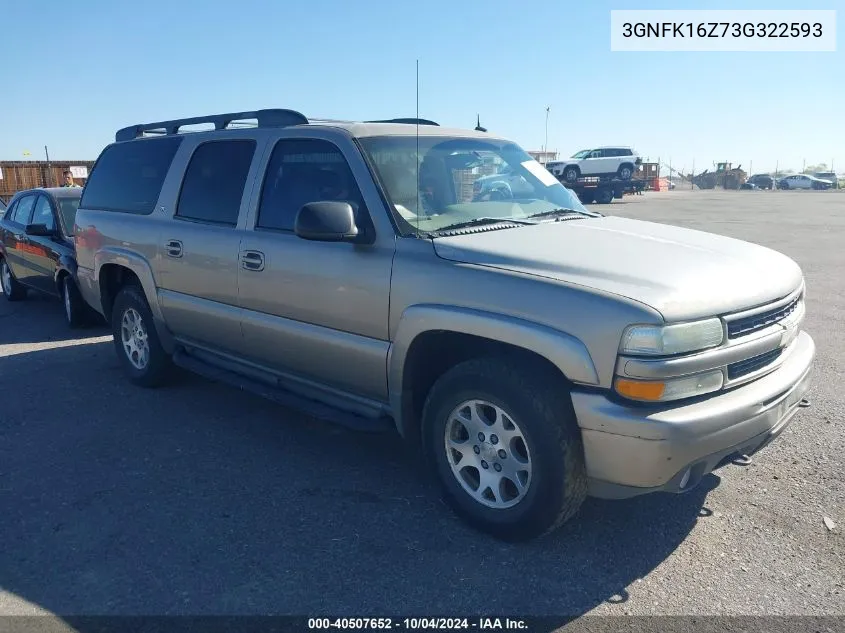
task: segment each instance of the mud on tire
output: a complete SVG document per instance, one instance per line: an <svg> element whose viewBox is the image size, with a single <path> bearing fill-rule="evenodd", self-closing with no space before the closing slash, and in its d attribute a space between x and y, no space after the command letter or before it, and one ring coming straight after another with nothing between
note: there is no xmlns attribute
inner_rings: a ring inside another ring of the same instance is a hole
<svg viewBox="0 0 845 633"><path fill-rule="evenodd" d="M525 541L553 531L574 515L586 497L587 483L580 432L563 379L516 362L496 357L466 361L450 369L439 378L429 393L423 410L422 435L428 464L436 473L446 500L456 513L476 528L506 541ZM482 482L502 481L506 468L515 468L509 460L518 460L525 489L521 492L511 481L500 485L497 508L490 494L481 494ZM519 448L512 429L502 438L492 437L501 424L513 427L523 438L524 450ZM473 410L483 425L495 420L488 428L470 429ZM447 440L458 440L460 453L447 448ZM516 501L507 501L509 491L517 491ZM474 406L460 408L465 402L477 401ZM526 463L530 465L528 478L524 469ZM505 447L505 453L497 453L497 447Z"/></svg>

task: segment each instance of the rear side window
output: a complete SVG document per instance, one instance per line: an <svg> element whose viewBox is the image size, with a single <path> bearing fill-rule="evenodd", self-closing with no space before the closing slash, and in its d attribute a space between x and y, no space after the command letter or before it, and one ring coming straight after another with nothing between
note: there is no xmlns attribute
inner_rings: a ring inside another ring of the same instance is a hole
<svg viewBox="0 0 845 633"><path fill-rule="evenodd" d="M24 225L28 224L34 204L36 196L32 195L27 195L19 200L12 214L11 221Z"/></svg>
<svg viewBox="0 0 845 633"><path fill-rule="evenodd" d="M155 207L165 178L182 138L176 136L159 139L146 139L114 144L105 149L99 158L86 184L80 207L144 215L151 213Z"/></svg>
<svg viewBox="0 0 845 633"><path fill-rule="evenodd" d="M176 212L177 217L216 224L236 225L246 182L256 145L253 140L224 140L207 142L198 146L190 160L182 185Z"/></svg>
<svg viewBox="0 0 845 633"><path fill-rule="evenodd" d="M4 219L10 221L12 220L17 204L17 202L13 202L6 210L4 215Z"/></svg>

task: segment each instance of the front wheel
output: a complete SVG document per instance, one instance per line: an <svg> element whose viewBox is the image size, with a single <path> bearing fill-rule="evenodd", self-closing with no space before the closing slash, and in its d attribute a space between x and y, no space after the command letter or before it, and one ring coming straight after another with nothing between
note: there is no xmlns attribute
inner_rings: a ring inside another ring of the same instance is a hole
<svg viewBox="0 0 845 633"><path fill-rule="evenodd" d="M578 178L580 174L579 168L574 166L568 166L563 172L563 176L565 181L570 183L574 183Z"/></svg>
<svg viewBox="0 0 845 633"><path fill-rule="evenodd" d="M471 360L455 366L438 379L428 395L423 412L423 436L426 454L437 474L446 500L456 513L476 528L506 541L525 541L553 531L576 513L586 496L587 482L580 434L569 397L562 383L543 372L496 357Z"/></svg>
<svg viewBox="0 0 845 633"><path fill-rule="evenodd" d="M146 387L154 387L163 383L168 376L171 366L171 359L161 345L149 306L143 292L138 286L128 285L121 289L115 300L112 312L112 330L116 351L126 374L133 383Z"/></svg>
<svg viewBox="0 0 845 633"><path fill-rule="evenodd" d="M8 301L18 301L24 299L27 293L26 288L15 279L4 257L0 259L0 283L2 286L3 293Z"/></svg>
<svg viewBox="0 0 845 633"><path fill-rule="evenodd" d="M618 169L617 176L622 180L631 180L633 173L633 168L629 165L623 165Z"/></svg>
<svg viewBox="0 0 845 633"><path fill-rule="evenodd" d="M74 329L83 327L89 323L89 311L76 285L71 277L68 275L62 279L61 285L61 289L66 321L70 327Z"/></svg>

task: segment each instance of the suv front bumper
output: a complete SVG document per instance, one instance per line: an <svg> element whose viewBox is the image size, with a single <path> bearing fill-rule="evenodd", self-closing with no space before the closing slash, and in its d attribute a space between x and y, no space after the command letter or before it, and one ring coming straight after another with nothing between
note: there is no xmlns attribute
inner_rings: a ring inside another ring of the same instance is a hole
<svg viewBox="0 0 845 633"><path fill-rule="evenodd" d="M750 455L766 446L788 425L810 387L816 346L808 333L802 331L790 347L788 356L777 370L751 383L689 403L669 403L659 407L628 405L613 401L601 393L572 391L572 400L582 435L591 496L606 498L625 498L658 491L685 492L695 487L705 475L742 454Z"/></svg>

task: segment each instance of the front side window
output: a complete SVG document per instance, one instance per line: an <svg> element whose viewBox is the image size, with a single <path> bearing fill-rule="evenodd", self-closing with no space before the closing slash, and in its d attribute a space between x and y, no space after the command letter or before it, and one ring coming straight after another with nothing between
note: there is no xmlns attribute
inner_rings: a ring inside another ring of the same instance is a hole
<svg viewBox="0 0 845 633"><path fill-rule="evenodd" d="M191 158L183 180L176 211L177 217L215 224L236 226L242 198L256 145L253 140L236 139L232 140L211 141L199 145Z"/></svg>
<svg viewBox="0 0 845 633"><path fill-rule="evenodd" d="M139 214L150 214L155 207L164 181L182 138L173 136L162 138L149 138L113 144L104 150L95 165L85 186L81 204L85 208Z"/></svg>
<svg viewBox="0 0 845 633"><path fill-rule="evenodd" d="M27 195L19 200L16 207L13 211L11 220L19 224L24 225L28 224L35 201L35 195Z"/></svg>
<svg viewBox="0 0 845 633"><path fill-rule="evenodd" d="M339 148L329 141L314 139L283 139L276 144L270 159L264 180L257 222L257 228L286 231L293 231L297 212L306 204L313 202L333 201L350 203L359 222L366 222L362 195L346 160Z"/></svg>
<svg viewBox="0 0 845 633"><path fill-rule="evenodd" d="M432 233L451 225L483 218L520 219L558 209L568 209L589 214L574 194L563 186L549 171L515 144L502 140L449 137L384 136L363 138L359 140L386 191L402 235Z"/></svg>
<svg viewBox="0 0 845 633"><path fill-rule="evenodd" d="M42 224L46 226L49 231L56 231L56 226L55 219L49 199L43 195L39 195L30 224Z"/></svg>

